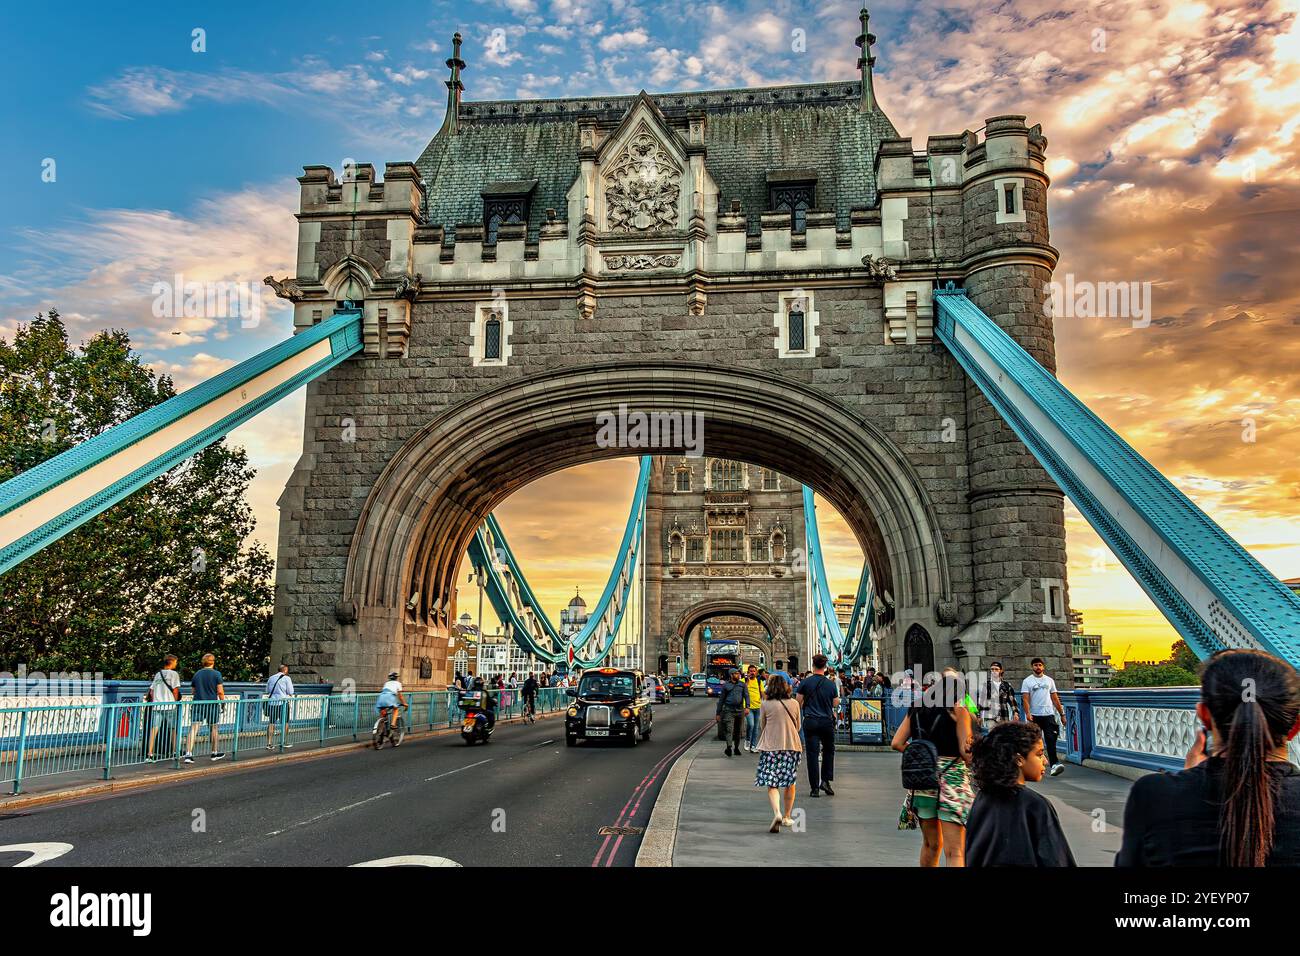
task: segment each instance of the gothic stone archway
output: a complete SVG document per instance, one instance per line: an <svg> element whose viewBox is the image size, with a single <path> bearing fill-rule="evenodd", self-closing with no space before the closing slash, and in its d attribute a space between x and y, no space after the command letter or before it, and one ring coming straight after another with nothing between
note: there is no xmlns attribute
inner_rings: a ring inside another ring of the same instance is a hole
<svg viewBox="0 0 1300 956"><path fill-rule="evenodd" d="M709 454L747 460L813 486L845 517L861 544L881 590L892 594L900 617L935 625L935 605L952 599L953 587L940 510L932 503L930 490L898 447L879 428L817 390L765 372L677 363L609 363L520 377L456 405L427 421L397 448L368 488L355 477L340 484L368 494L348 537L327 536L346 547L313 555L310 585L289 574L277 583L277 652L334 679L352 676L363 687L409 657L430 656L445 671L447 622L455 619L457 565L475 525L514 490L548 473L580 463L636 451L596 445L596 415L624 405L641 411L704 415ZM325 536L282 521L281 567L287 551ZM334 620L321 620L321 605L335 588ZM324 498L346 514L348 504L334 493Z"/></svg>

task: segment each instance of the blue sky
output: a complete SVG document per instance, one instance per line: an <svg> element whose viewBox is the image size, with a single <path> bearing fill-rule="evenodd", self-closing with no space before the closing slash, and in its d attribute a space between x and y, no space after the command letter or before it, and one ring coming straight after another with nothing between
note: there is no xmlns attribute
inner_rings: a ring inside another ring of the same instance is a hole
<svg viewBox="0 0 1300 956"><path fill-rule="evenodd" d="M146 359L184 388L258 351L289 332L288 312L267 293L265 321L248 330L229 320L156 318L151 311L153 283L174 276L252 282L293 272L297 178L304 164L413 160L441 123L451 33L463 32L467 100L753 86L854 77L858 4L504 0L359 4L325 0L310 5L257 3L7 4L1 10L5 203L0 203L0 337L51 305L63 311L75 338L106 327L126 328ZM928 135L980 128L986 117L1012 111L1042 124L1049 141L1051 240L1062 252L1057 278L1150 282L1156 291L1156 320L1146 329L1086 318L1057 323L1059 375L1280 576L1300 576L1295 520L1300 504L1300 293L1291 278L1300 250L1294 211L1300 204L1300 0L1241 0L1233 6L1141 0L1082 5L1055 0L895 0L873 5L878 98L898 129L921 149ZM1150 605L1076 515L1069 518L1072 604L1150 643L1165 640ZM277 498L301 446L301 397L288 400L237 433L260 473L251 493L261 538L274 543ZM610 514L590 518L591 483L573 514L586 514L593 528L620 527L626 499L610 500ZM841 576L849 588L856 579L854 542L830 533ZM511 508L521 540L532 535L527 494ZM590 542L589 566L604 567L613 546L600 533ZM1248 416L1258 423L1259 440L1243 445L1240 424ZM194 28L205 30L206 53L192 52ZM55 182L41 181L46 158L57 163Z"/></svg>

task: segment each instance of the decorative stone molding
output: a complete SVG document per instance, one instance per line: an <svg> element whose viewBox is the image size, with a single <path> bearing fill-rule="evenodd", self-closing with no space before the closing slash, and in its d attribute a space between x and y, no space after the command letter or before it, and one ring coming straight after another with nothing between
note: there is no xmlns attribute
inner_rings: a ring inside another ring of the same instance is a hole
<svg viewBox="0 0 1300 956"><path fill-rule="evenodd" d="M992 185L996 191L995 210L995 222L1000 223L1026 223L1026 213L1024 203L1024 180L1020 178L995 178ZM1012 208L1008 211L1008 197Z"/></svg>
<svg viewBox="0 0 1300 956"><path fill-rule="evenodd" d="M604 261L606 269L621 271L637 271L676 268L680 260L680 254L635 253L633 254L605 254Z"/></svg>
<svg viewBox="0 0 1300 956"><path fill-rule="evenodd" d="M881 281L897 279L897 269L891 261L884 257L878 257L868 254L862 258L863 265L867 267L870 278Z"/></svg>
<svg viewBox="0 0 1300 956"><path fill-rule="evenodd" d="M884 280L884 291L885 343L895 345L926 343L933 341L934 335L932 292L931 283L927 281L900 281Z"/></svg>
<svg viewBox="0 0 1300 956"><path fill-rule="evenodd" d="M679 224L682 169L643 120L602 177L605 203L605 222L607 231L615 233L639 233L676 228Z"/></svg>
<svg viewBox="0 0 1300 956"><path fill-rule="evenodd" d="M821 339L816 331L821 317L814 307L814 296L812 291L797 289L779 293L778 298L778 308L773 317L773 323L777 331L774 344L779 358L806 358L815 356ZM801 303L804 308L804 340L802 349L791 349L790 344L790 325L789 318L792 307Z"/></svg>
<svg viewBox="0 0 1300 956"><path fill-rule="evenodd" d="M304 297L305 293L300 287L296 279L291 277L279 281L269 275L264 278L264 284L272 288L276 295L281 298L296 302Z"/></svg>
<svg viewBox="0 0 1300 956"><path fill-rule="evenodd" d="M951 600L938 600L935 605L935 610L936 622L941 626L955 626L958 622L958 616L956 603Z"/></svg>
<svg viewBox="0 0 1300 956"><path fill-rule="evenodd" d="M476 303L471 327L471 356L474 366L508 366L512 350L510 339L513 326L509 316L509 303L505 299ZM486 357L486 334L488 321L494 316L500 324L499 356L492 358Z"/></svg>
<svg viewBox="0 0 1300 956"><path fill-rule="evenodd" d="M421 275L411 276L403 275L398 278L394 292L394 298L406 300L413 303L422 289L423 279Z"/></svg>

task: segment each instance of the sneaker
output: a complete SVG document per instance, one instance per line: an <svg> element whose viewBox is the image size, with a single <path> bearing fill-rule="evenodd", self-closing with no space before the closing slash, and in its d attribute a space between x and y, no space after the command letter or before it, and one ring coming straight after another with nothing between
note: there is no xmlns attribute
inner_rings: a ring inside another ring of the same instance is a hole
<svg viewBox="0 0 1300 956"><path fill-rule="evenodd" d="M1050 776L1059 776L1065 769L1064 764L1058 763L1052 766L1050 770Z"/></svg>
<svg viewBox="0 0 1300 956"><path fill-rule="evenodd" d="M157 758L152 755L146 755L145 760L146 763L153 763L157 762Z"/></svg>
<svg viewBox="0 0 1300 956"><path fill-rule="evenodd" d="M213 761L217 761L222 759L226 756L224 752L219 752L211 755L210 759Z"/></svg>
<svg viewBox="0 0 1300 956"><path fill-rule="evenodd" d="M187 753L183 755L182 761L185 763L190 764L194 763L194 759L192 755L193 754Z"/></svg>
<svg viewBox="0 0 1300 956"><path fill-rule="evenodd" d="M794 821L789 817L784 817L781 822L783 827L792 827Z"/></svg>
<svg viewBox="0 0 1300 956"><path fill-rule="evenodd" d="M271 751L275 749L274 745L270 744L268 744L264 747L267 751Z"/></svg>
<svg viewBox="0 0 1300 956"><path fill-rule="evenodd" d="M725 756L730 757L732 756L732 749L729 744L725 750Z"/></svg>
<svg viewBox="0 0 1300 956"><path fill-rule="evenodd" d="M745 752L751 752L751 747L748 741L745 741L742 746L743 746Z"/></svg>

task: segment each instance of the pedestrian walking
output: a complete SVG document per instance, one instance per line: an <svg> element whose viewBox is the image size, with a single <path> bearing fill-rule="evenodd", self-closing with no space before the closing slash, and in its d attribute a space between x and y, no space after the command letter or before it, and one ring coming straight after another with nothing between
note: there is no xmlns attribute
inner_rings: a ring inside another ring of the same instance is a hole
<svg viewBox="0 0 1300 956"><path fill-rule="evenodd" d="M1055 777L1064 771L1064 765L1059 761L1056 746L1059 733L1058 714L1063 724L1064 712L1054 679L1046 675L1044 660L1035 657L1031 662L1033 674L1023 680L1021 688L1024 709L1030 720L1042 729L1046 751L1050 762L1049 774Z"/></svg>
<svg viewBox="0 0 1300 956"><path fill-rule="evenodd" d="M756 787L766 787L773 816L768 832L777 833L782 826L791 827L799 764L803 749L800 739L802 716L799 704L792 696L788 682L781 675L772 675L765 689L765 697L760 706L760 736L757 746L759 756L756 771Z"/></svg>
<svg viewBox="0 0 1300 956"><path fill-rule="evenodd" d="M1041 781L1047 769L1041 728L1031 723L1009 721L998 724L972 746L971 770L978 790L968 818L964 859L966 867L1072 867L1076 864L1054 807L1046 798L1024 784Z"/></svg>
<svg viewBox="0 0 1300 956"><path fill-rule="evenodd" d="M750 665L744 682L746 690L748 709L745 716L746 724L746 730L745 751L750 752L757 752L761 727L761 706L763 698L764 684L756 665Z"/></svg>
<svg viewBox="0 0 1300 956"><path fill-rule="evenodd" d="M193 764L193 749L200 726L207 725L210 744L210 760L216 761L224 758L225 754L218 749L220 745L219 725L222 707L220 702L225 699L222 674L215 669L215 656L209 653L202 656L203 667L191 678L192 694L189 735L183 761L188 764Z"/></svg>
<svg viewBox="0 0 1300 956"><path fill-rule="evenodd" d="M294 696L294 689L287 664L282 663L279 667L277 673L267 680L266 693L267 700L263 704L263 710L267 720L266 750L275 750L274 738L279 725L287 721L290 715L288 698ZM286 741L283 745L287 748L293 745Z"/></svg>
<svg viewBox="0 0 1300 956"><path fill-rule="evenodd" d="M995 661L990 664L988 675L982 683L978 696L979 714L983 731L988 734L996 726L1001 723L1018 720L1019 716L1014 689L1010 681L1004 679L1004 669L1001 662Z"/></svg>
<svg viewBox="0 0 1300 956"><path fill-rule="evenodd" d="M739 669L730 669L728 679L722 686L717 706L716 715L719 731L719 740L727 743L725 755L729 757L740 753L740 746L743 724L748 707L748 700L744 684L740 680Z"/></svg>
<svg viewBox="0 0 1300 956"><path fill-rule="evenodd" d="M835 796L831 785L834 775L835 734L835 717L839 699L835 683L826 676L827 657L818 653L812 658L813 672L800 683L797 696L804 720L803 726L811 797L816 798L823 792L830 796Z"/></svg>
<svg viewBox="0 0 1300 956"><path fill-rule="evenodd" d="M1181 772L1150 774L1134 782L1125 807L1122 843L1115 865L1129 867L1201 866L1272 867L1300 865L1300 770L1288 761L1288 744L1300 729L1300 678L1294 668L1275 656L1251 648L1219 651L1206 661L1201 679L1201 697L1196 706L1197 735Z"/></svg>
<svg viewBox="0 0 1300 956"><path fill-rule="evenodd" d="M160 705L146 708L150 722L145 758L146 763L155 762L155 745L161 732L164 749L174 754L174 736L177 732L177 702L180 698L180 677L176 669L178 658L172 654L166 654L160 668L153 677L147 696L148 703Z"/></svg>
<svg viewBox="0 0 1300 956"><path fill-rule="evenodd" d="M908 790L898 826L905 829L921 828L923 840L920 855L920 866L937 867L941 851L947 866L963 866L965 827L974 796L968 771L971 724L971 713L964 705L965 692L962 679L955 671L945 670L940 679L918 693L919 698L899 726L891 744L894 750L905 753L904 766L909 764L909 748L922 752L928 751L933 765L934 788Z"/></svg>

